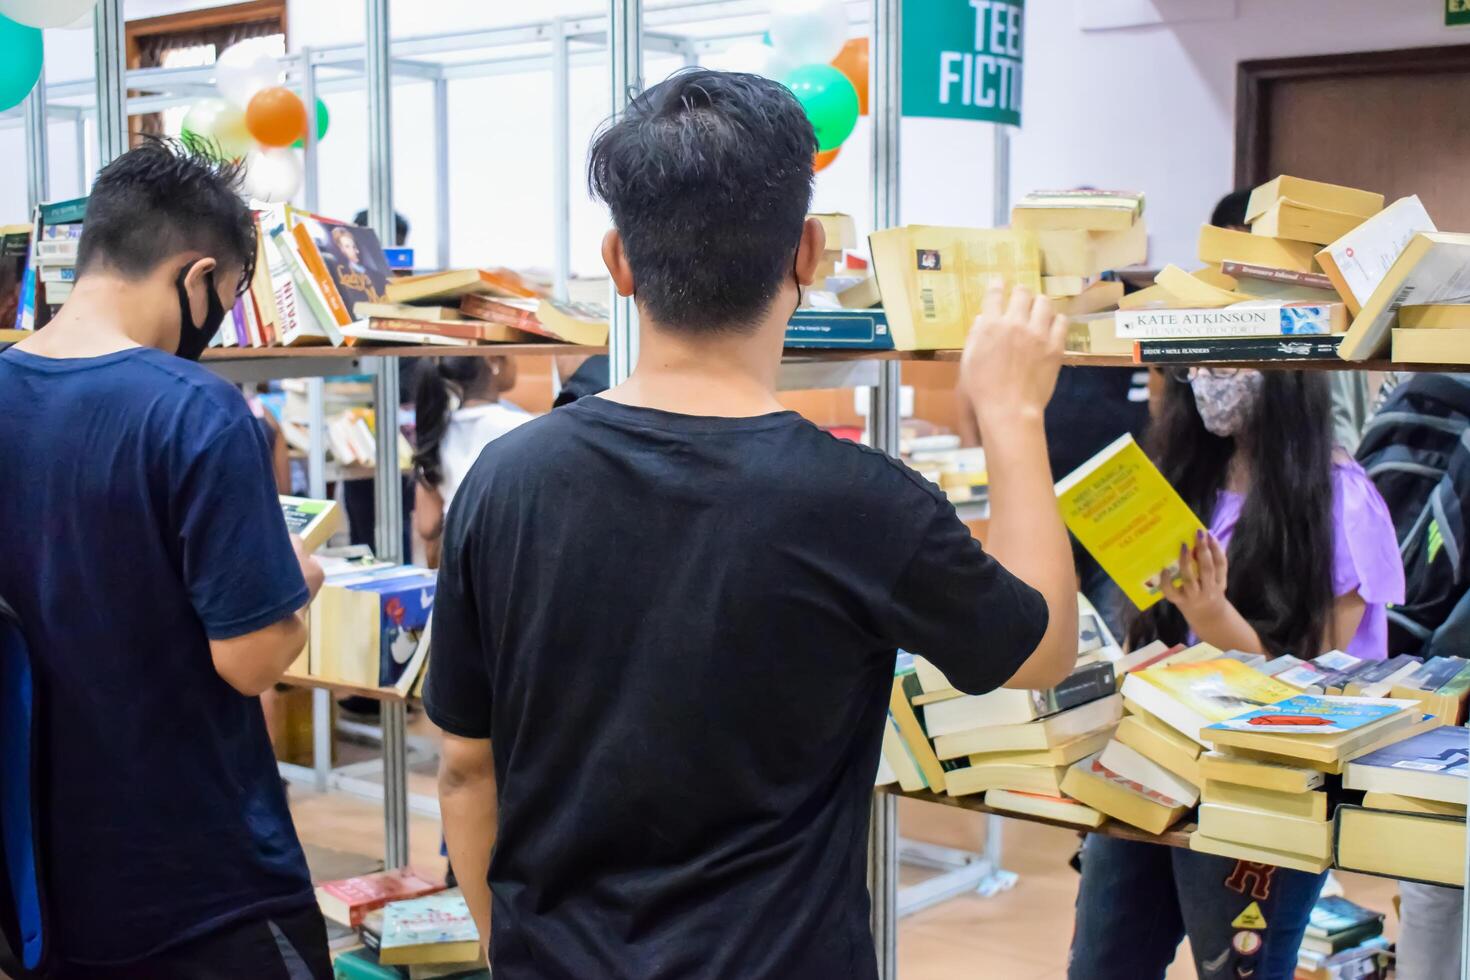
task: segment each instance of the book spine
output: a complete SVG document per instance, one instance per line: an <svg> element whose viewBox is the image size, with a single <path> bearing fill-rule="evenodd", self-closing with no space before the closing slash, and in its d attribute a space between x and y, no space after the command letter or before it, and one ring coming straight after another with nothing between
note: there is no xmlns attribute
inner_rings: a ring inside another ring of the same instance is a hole
<svg viewBox="0 0 1470 980"><path fill-rule="evenodd" d="M1134 362L1144 364L1187 363L1203 361L1235 362L1240 361L1337 361L1342 335L1317 337L1283 339L1260 338L1175 341L1167 340L1135 340Z"/></svg>
<svg viewBox="0 0 1470 980"><path fill-rule="evenodd" d="M1292 336L1318 336L1332 334L1335 309L1333 304L1317 305L1287 305L1250 309L1191 309L1118 311L1114 316L1117 337L1136 340L1193 339Z"/></svg>
<svg viewBox="0 0 1470 980"><path fill-rule="evenodd" d="M329 274L318 248L304 225L298 222L292 230L301 261L320 295L325 306L338 325L352 323L353 319Z"/></svg>
<svg viewBox="0 0 1470 980"><path fill-rule="evenodd" d="M56 225L83 222L87 204L87 197L40 205L40 211L42 219L46 225Z"/></svg>
<svg viewBox="0 0 1470 980"><path fill-rule="evenodd" d="M1075 672L1059 685L1047 691L1035 692L1035 704L1039 716L1049 715L1096 700L1116 692L1117 686L1112 664L1104 662L1090 665Z"/></svg>
<svg viewBox="0 0 1470 980"><path fill-rule="evenodd" d="M310 274L305 268L289 235L278 228L274 235L274 240L289 271L297 299L304 304L304 311L315 323L316 333L328 337L334 346L342 346L343 340L336 320L327 308L325 298L321 297ZM303 307L297 306L298 317L302 315Z"/></svg>
<svg viewBox="0 0 1470 980"><path fill-rule="evenodd" d="M1330 292L1336 292L1331 280L1326 274L1310 273L1234 261L1226 261L1221 264L1221 272L1225 275L1234 278L1247 278L1318 289Z"/></svg>

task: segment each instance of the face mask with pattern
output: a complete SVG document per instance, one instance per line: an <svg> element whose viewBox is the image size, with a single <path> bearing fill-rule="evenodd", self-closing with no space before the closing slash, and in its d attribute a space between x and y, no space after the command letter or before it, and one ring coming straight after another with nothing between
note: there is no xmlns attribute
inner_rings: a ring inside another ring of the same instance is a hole
<svg viewBox="0 0 1470 980"><path fill-rule="evenodd" d="M1222 437L1234 436L1245 422L1258 396L1265 378L1259 371L1246 369L1227 376L1220 376L1202 371L1189 382L1205 428L1214 435Z"/></svg>

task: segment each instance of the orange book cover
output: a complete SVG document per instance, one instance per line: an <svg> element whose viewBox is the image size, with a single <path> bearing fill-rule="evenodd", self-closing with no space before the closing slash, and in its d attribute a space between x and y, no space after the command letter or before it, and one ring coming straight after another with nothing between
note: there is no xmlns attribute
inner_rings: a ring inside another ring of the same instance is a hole
<svg viewBox="0 0 1470 980"><path fill-rule="evenodd" d="M305 226L298 221L291 230L305 266L312 277L324 299L328 308L338 325L346 325L352 323L353 319L328 271L314 240Z"/></svg>

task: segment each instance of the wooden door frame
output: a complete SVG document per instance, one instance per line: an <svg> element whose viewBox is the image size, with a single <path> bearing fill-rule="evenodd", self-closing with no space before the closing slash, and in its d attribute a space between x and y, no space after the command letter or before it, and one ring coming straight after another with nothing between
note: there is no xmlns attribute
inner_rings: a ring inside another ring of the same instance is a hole
<svg viewBox="0 0 1470 980"><path fill-rule="evenodd" d="M126 54L128 67L137 67L138 55L137 41L140 37L184 32L245 22L278 20L283 35L288 33L287 0L247 0L242 2L128 21L125 25Z"/></svg>
<svg viewBox="0 0 1470 980"><path fill-rule="evenodd" d="M1272 86L1279 82L1333 77L1352 78L1377 75L1428 75L1449 72L1470 72L1470 44L1245 61L1238 64L1235 112L1235 187L1254 187L1278 175L1266 172L1269 156L1269 107Z"/></svg>

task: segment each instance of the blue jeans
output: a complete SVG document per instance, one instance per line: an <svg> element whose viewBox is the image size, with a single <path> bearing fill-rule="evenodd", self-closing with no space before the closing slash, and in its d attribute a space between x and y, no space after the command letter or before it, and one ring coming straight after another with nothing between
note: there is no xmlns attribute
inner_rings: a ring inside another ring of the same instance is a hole
<svg viewBox="0 0 1470 980"><path fill-rule="evenodd" d="M1082 878L1076 906L1076 921L1068 971L1069 980L1161 980L1187 932L1200 980L1292 980L1299 946L1325 876L1165 847L1090 834L1082 852ZM1257 906L1258 919L1247 915L1252 902Z"/></svg>

